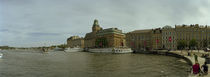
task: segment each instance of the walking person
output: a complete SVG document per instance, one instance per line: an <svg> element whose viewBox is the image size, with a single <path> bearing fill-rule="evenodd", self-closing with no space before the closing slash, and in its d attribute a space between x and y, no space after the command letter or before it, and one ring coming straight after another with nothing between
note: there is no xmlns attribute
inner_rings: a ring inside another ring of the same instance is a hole
<svg viewBox="0 0 210 77"><path fill-rule="evenodd" d="M198 62L198 56L195 54L194 53L195 62Z"/></svg>
<svg viewBox="0 0 210 77"><path fill-rule="evenodd" d="M208 67L207 62L203 62L205 63L201 66L201 69L204 69L202 70L205 75L209 74L208 73Z"/></svg>

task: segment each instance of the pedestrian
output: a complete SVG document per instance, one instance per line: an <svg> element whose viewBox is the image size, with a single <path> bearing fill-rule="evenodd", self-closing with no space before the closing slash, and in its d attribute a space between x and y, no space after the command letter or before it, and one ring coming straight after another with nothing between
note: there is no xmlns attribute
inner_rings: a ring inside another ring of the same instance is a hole
<svg viewBox="0 0 210 77"><path fill-rule="evenodd" d="M207 62L204 62L204 63L201 68L202 69L204 70L202 70L205 75L209 74L208 73L208 67Z"/></svg>
<svg viewBox="0 0 210 77"><path fill-rule="evenodd" d="M188 56L191 56L188 50L187 54L188 52Z"/></svg>
<svg viewBox="0 0 210 77"><path fill-rule="evenodd" d="M198 62L197 62L192 66L193 70L193 74L199 74L200 72L200 66Z"/></svg>
<svg viewBox="0 0 210 77"><path fill-rule="evenodd" d="M198 62L198 56L195 54L194 53L195 62Z"/></svg>

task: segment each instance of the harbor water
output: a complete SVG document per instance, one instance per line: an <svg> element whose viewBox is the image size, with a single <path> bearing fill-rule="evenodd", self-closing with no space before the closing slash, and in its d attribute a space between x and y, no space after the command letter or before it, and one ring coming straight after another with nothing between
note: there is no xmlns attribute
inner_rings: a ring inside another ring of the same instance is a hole
<svg viewBox="0 0 210 77"><path fill-rule="evenodd" d="M132 54L134 53L126 54L122 54L100 53L77 52L70 53L59 51L55 51L47 53L43 53L39 51L25 50L24 51L20 50L13 50L7 51L5 50L1 52L5 55L0 59L0 77L187 77L188 75L187 69L188 71L190 67L184 60L178 58L167 56L156 55L146 54Z"/></svg>

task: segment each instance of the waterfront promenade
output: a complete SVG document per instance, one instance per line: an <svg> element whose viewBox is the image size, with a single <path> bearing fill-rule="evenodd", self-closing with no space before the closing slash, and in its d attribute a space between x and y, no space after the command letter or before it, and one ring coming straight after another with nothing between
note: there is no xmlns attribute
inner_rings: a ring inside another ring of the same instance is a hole
<svg viewBox="0 0 210 77"><path fill-rule="evenodd" d="M193 63L191 64L195 64L195 59L193 54L199 55L198 56L198 61L201 67L204 63L205 61L205 58L202 58L201 55L204 54L209 54L209 52L205 52L202 50L198 50L200 51L196 50L190 51L192 50L188 51L187 50L179 51L181 50L177 51L171 51L169 52L174 53L180 55L181 55L188 59ZM210 77L210 72L209 70L208 75L201 76L197 75L193 75L191 71L191 74L188 76L191 77ZM209 68L207 69L210 69L210 64L207 64ZM192 55L188 56L188 55L187 51L188 52Z"/></svg>

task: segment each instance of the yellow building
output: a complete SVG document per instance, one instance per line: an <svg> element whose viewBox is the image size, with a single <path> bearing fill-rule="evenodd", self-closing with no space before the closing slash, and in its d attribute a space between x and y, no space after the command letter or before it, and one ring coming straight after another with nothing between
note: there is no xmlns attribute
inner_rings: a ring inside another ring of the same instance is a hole
<svg viewBox="0 0 210 77"><path fill-rule="evenodd" d="M150 35L152 31L153 30L150 29L146 30L137 30L130 32L126 34L126 42L128 43L126 43L128 47L132 49L132 50L139 51L137 50L142 50L146 49L151 48L151 40L150 42L151 38L151 35Z"/></svg>
<svg viewBox="0 0 210 77"><path fill-rule="evenodd" d="M162 30L159 28L155 29L152 29L151 38L150 42L151 40L151 47L152 45L151 49L162 49Z"/></svg>
<svg viewBox="0 0 210 77"><path fill-rule="evenodd" d="M75 47L79 47L84 48L84 38L80 38L79 36L71 36L71 37L67 39L67 46L72 48Z"/></svg>
<svg viewBox="0 0 210 77"><path fill-rule="evenodd" d="M196 49L201 49L206 47L210 47L210 27L206 26L200 26L197 24L193 25L175 25L175 28L173 28L170 26L166 26L161 29L159 28L155 29L141 30L137 30L127 33L126 36L127 46L132 48L132 49L137 51L139 50L150 49L148 50L163 49L169 49L176 50L178 45L178 42L183 40L186 41L187 45L186 49L189 49L189 44L190 40L191 40L195 39L197 43Z"/></svg>
<svg viewBox="0 0 210 77"><path fill-rule="evenodd" d="M142 50L149 50L158 49L162 48L162 41L161 43L162 39L162 30L159 28L155 29L151 29L143 30L137 30L127 33L126 36L127 46L131 48L133 48L131 49L137 51Z"/></svg>
<svg viewBox="0 0 210 77"><path fill-rule="evenodd" d="M96 35L96 40L95 44L96 42L96 47L109 47L107 48L112 47L122 47L126 46L125 43L125 35L121 32L123 31L116 28L107 28L109 29L100 30Z"/></svg>
<svg viewBox="0 0 210 77"><path fill-rule="evenodd" d="M84 40L85 38L85 48L100 48L104 47L102 48L107 47L120 47L125 46L125 36L122 32L122 31L116 28L113 28L103 29L99 26L98 21L99 20L94 20L94 23L92 28L92 32L86 34Z"/></svg>
<svg viewBox="0 0 210 77"><path fill-rule="evenodd" d="M210 45L209 43L210 39L210 27L206 26L202 26L197 24L193 25L176 25L174 29L176 34L176 38L177 36L176 40L177 42L181 40L185 40L187 43L189 47L189 44L190 40L195 39L198 44L197 47L197 49L201 49L207 47L209 45Z"/></svg>
<svg viewBox="0 0 210 77"><path fill-rule="evenodd" d="M94 20L94 23L92 27L92 32L86 34L84 39L85 41L85 48L94 48L95 47L96 33L101 30L103 29L99 26L98 21L99 20Z"/></svg>

